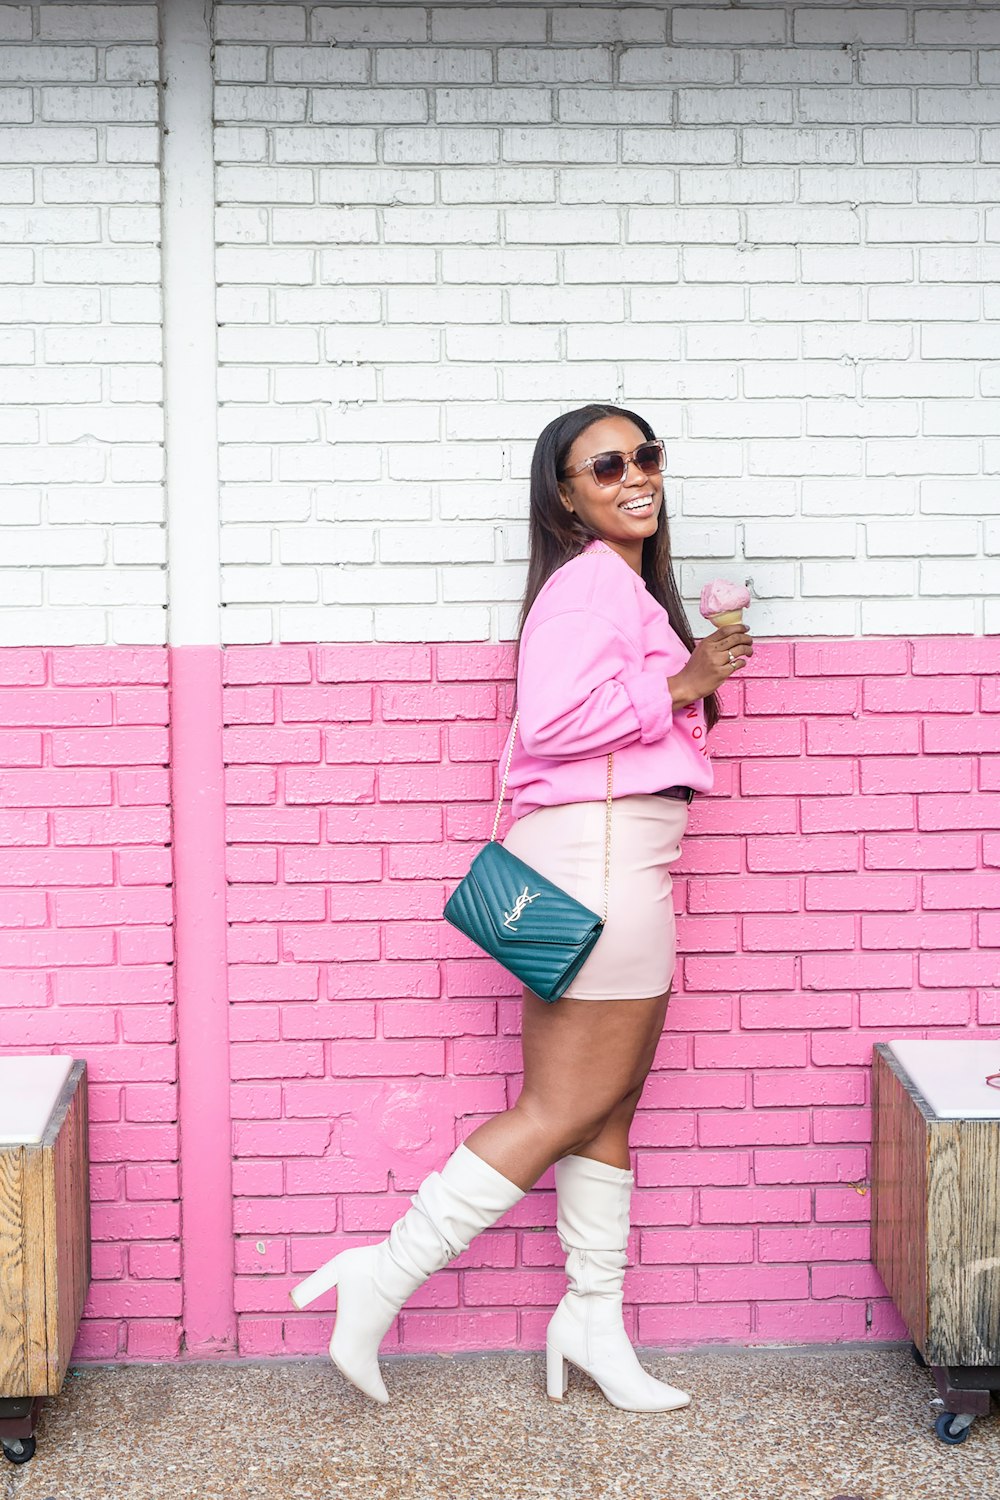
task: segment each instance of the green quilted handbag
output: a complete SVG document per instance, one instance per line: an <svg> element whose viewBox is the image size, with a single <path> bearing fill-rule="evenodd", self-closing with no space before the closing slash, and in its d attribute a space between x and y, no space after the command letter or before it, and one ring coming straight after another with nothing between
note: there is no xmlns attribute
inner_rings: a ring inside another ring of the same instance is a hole
<svg viewBox="0 0 1000 1500"><path fill-rule="evenodd" d="M546 1002L554 1002L563 994L582 967L602 932L607 916L609 883L613 757L609 755L606 821L604 915L597 915L504 848L497 836L517 726L516 714L490 841L474 858L468 874L453 892L444 909L445 918Z"/></svg>

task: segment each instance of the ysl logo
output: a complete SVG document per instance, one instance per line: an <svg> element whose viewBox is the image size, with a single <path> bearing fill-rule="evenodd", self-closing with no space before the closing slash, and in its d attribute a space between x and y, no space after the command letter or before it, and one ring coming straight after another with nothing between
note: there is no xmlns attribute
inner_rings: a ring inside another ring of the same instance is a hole
<svg viewBox="0 0 1000 1500"><path fill-rule="evenodd" d="M512 931L516 931L516 924L523 912L525 907L536 899L541 893L530 894L526 885L516 899L511 911L504 913L504 925Z"/></svg>

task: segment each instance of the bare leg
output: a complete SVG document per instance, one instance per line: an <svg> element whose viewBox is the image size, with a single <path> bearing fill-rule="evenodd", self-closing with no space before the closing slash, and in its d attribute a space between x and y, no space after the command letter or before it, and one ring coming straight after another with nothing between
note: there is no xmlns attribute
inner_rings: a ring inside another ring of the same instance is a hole
<svg viewBox="0 0 1000 1500"><path fill-rule="evenodd" d="M525 1085L512 1108L479 1126L466 1141L466 1146L513 1183L528 1190L554 1161L569 1153L591 1155L612 1165L628 1165L628 1128L652 1060L663 1024L667 999L588 1001L564 998L550 1006L525 989L522 1028ZM599 1139L601 1155L593 1149Z"/></svg>

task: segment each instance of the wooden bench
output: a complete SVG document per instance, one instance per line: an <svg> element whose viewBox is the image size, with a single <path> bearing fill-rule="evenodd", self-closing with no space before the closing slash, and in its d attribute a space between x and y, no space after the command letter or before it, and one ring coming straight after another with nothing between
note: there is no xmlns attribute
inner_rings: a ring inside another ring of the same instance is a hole
<svg viewBox="0 0 1000 1500"><path fill-rule="evenodd" d="M937 1435L946 1443L963 1442L975 1417L989 1412L991 1391L1000 1389L1000 1093L985 1083L986 1075L1000 1071L1000 1041L905 1040L875 1046L873 1064L872 1259L910 1333L916 1357L931 1368L944 1408L936 1424Z"/></svg>
<svg viewBox="0 0 1000 1500"><path fill-rule="evenodd" d="M66 1373L90 1280L90 1230L88 1124L85 1062L66 1057L0 1057L0 1438L5 1456L16 1464L26 1462L35 1452L34 1430L43 1398L59 1393Z"/></svg>

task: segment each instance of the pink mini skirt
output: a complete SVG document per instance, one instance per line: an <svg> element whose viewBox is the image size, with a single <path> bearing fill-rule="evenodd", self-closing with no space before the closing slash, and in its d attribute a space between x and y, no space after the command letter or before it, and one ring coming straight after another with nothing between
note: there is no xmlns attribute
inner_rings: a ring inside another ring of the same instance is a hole
<svg viewBox="0 0 1000 1500"><path fill-rule="evenodd" d="M608 918L595 947L565 994L570 998L591 1000L652 998L670 991L676 960L676 931L670 868L679 857L689 814L689 803L652 795L633 795L613 800ZM603 912L604 892L606 802L573 803L539 808L516 820L503 842L507 849L599 915Z"/></svg>

